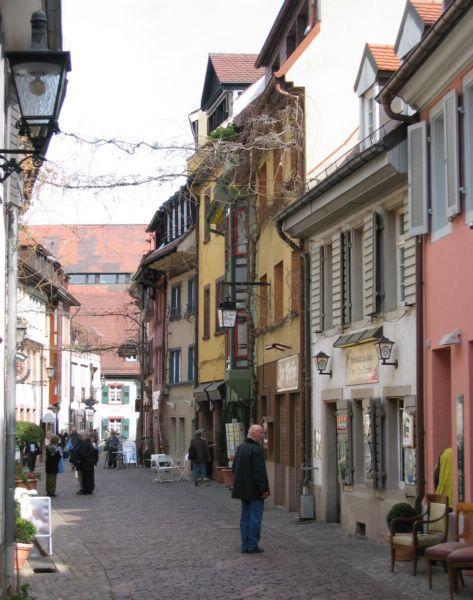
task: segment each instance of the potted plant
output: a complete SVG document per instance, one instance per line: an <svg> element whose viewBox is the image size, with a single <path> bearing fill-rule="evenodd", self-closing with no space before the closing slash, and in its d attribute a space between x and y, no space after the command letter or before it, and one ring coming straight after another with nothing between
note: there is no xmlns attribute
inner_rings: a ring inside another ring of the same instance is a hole
<svg viewBox="0 0 473 600"><path fill-rule="evenodd" d="M391 535L398 533L412 533L414 520L412 517L416 517L418 513L412 505L406 502L401 502L396 504L391 508L386 517L386 521ZM397 547L395 551L396 553L396 560L412 560L412 549L409 547ZM405 520L400 520L394 523L391 522L395 519L407 519Z"/></svg>
<svg viewBox="0 0 473 600"><path fill-rule="evenodd" d="M36 528L33 523L17 515L15 523L15 565L18 571L22 569L28 557L29 553L33 547L33 543L36 532Z"/></svg>
<svg viewBox="0 0 473 600"><path fill-rule="evenodd" d="M234 481L234 474L232 469L230 468L222 468L221 472L223 476L223 482L225 486L226 487L231 488L229 487L233 487Z"/></svg>
<svg viewBox="0 0 473 600"><path fill-rule="evenodd" d="M18 421L16 423L16 439L20 452L21 460L21 464L23 464L24 456L24 451L27 443L36 443L40 445L43 441L44 437L44 433L41 427L32 422Z"/></svg>
<svg viewBox="0 0 473 600"><path fill-rule="evenodd" d="M15 465L15 486L18 487L22 487L26 489L27 489L27 485L28 479L27 475L24 470L21 464L21 463L16 462Z"/></svg>
<svg viewBox="0 0 473 600"><path fill-rule="evenodd" d="M36 473L32 472L33 473L28 472L26 475L27 479L26 484L26 488L29 490L36 490L37 486L38 478L36 477Z"/></svg>

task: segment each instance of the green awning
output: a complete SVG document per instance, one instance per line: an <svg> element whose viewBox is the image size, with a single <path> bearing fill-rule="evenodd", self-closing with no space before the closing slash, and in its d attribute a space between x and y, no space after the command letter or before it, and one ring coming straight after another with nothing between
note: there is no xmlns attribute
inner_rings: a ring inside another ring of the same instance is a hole
<svg viewBox="0 0 473 600"><path fill-rule="evenodd" d="M251 398L252 392L252 384L251 369L231 369L225 372L225 381L230 388L238 395L239 400L247 404Z"/></svg>
<svg viewBox="0 0 473 600"><path fill-rule="evenodd" d="M373 328L354 333L341 336L334 342L333 347L342 348L353 346L365 343L374 342L380 339L383 335L383 327L376 327L378 328Z"/></svg>

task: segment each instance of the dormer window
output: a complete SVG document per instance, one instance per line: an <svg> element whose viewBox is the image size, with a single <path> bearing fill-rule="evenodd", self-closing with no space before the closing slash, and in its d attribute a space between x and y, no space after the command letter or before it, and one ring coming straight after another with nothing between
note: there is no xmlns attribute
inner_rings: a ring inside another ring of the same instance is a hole
<svg viewBox="0 0 473 600"><path fill-rule="evenodd" d="M374 85L361 96L361 111L362 115L361 128L361 139L371 136L379 127L379 105L375 99L379 89L379 85Z"/></svg>

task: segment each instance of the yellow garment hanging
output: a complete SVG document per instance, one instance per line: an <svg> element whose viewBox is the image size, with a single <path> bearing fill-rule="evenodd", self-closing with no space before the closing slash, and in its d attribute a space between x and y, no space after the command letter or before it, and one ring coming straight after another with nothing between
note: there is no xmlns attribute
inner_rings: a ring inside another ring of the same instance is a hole
<svg viewBox="0 0 473 600"><path fill-rule="evenodd" d="M452 448L446 448L441 454L439 460L439 482L436 491L437 494L447 495L449 507L452 507L453 503L453 455Z"/></svg>

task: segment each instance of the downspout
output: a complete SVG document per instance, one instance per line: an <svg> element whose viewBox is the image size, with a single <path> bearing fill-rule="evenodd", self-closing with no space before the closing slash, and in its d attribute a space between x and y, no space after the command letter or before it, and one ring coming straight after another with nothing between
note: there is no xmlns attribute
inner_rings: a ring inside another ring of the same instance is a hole
<svg viewBox="0 0 473 600"><path fill-rule="evenodd" d="M416 508L420 510L425 491L425 470L424 447L424 438L425 434L424 427L424 312L423 289L423 238L420 234L416 239L416 418L417 472L417 495L415 501Z"/></svg>
<svg viewBox="0 0 473 600"><path fill-rule="evenodd" d="M198 387L199 375L198 377L199 359L199 301L200 297L199 276L199 246L200 240L199 229L199 209L200 201L196 201L196 205L195 214L196 215L195 220L196 224L195 228L196 244L195 287L195 300L194 323L194 387ZM200 428L199 415L198 411L196 409L197 405L197 401L194 396L194 407L196 419L196 429Z"/></svg>
<svg viewBox="0 0 473 600"><path fill-rule="evenodd" d="M304 413L303 444L306 467L311 467L312 447L311 433L312 429L311 390L311 379L310 375L311 361L310 315L310 255L290 239L282 230L282 222L278 221L276 224L278 234L282 240L294 250L303 260L304 289L303 304L301 312L301 328L303 331L304 351L301 353L303 358L302 373L303 373ZM308 468L304 470L304 486L310 487L312 478L312 469Z"/></svg>

